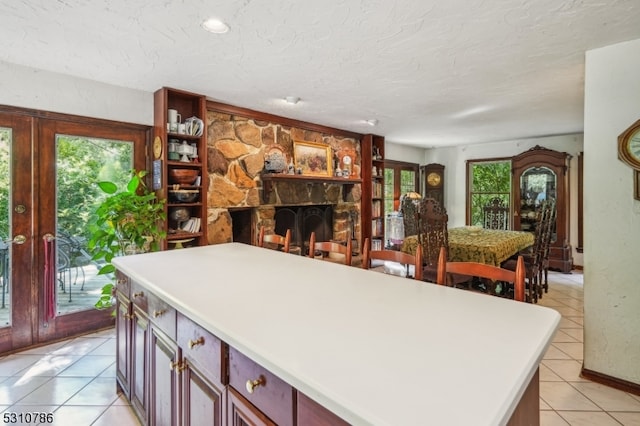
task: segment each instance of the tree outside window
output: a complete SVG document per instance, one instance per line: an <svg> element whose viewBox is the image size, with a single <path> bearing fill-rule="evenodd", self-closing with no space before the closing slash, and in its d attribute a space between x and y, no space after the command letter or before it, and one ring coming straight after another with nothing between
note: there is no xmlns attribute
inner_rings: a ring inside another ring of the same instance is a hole
<svg viewBox="0 0 640 426"><path fill-rule="evenodd" d="M468 161L468 177L469 181L468 208L469 225L483 226L483 207L488 204L490 200L496 197L502 199L505 206L511 207L511 160L494 160L488 161L484 160L482 161ZM510 221L507 228L511 228Z"/></svg>

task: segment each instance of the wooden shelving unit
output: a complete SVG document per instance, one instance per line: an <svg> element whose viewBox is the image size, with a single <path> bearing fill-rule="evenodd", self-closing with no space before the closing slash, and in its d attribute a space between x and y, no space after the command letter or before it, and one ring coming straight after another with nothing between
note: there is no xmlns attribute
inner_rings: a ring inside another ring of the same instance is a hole
<svg viewBox="0 0 640 426"><path fill-rule="evenodd" d="M206 100L205 96L192 93L181 90L164 87L154 93L154 139L160 138L162 148L159 157L154 154L153 160L154 188L159 197L167 199L166 207L167 217L165 224L167 238L163 245L163 249L171 249L190 246L207 245L207 190L208 186L206 140ZM172 131L167 126L169 109L177 110L183 122L192 116L203 120L203 133L198 136ZM198 158L190 158L188 162L169 158L169 145L171 141L192 146L197 150ZM199 178L193 185L175 184L170 181L170 172L174 169L196 170ZM192 202L180 202L169 195L169 189L187 189L199 191L197 198ZM188 231L184 229L187 225L186 221L177 221L172 219L172 212L182 208L188 209L190 217L196 224L196 229Z"/></svg>
<svg viewBox="0 0 640 426"><path fill-rule="evenodd" d="M362 228L363 244L365 238L369 238L371 242L371 248L374 250L382 250L385 246L384 236L385 232L384 207L384 160L385 156L384 143L384 137L370 134L363 136L361 148L362 162L361 166L362 182Z"/></svg>

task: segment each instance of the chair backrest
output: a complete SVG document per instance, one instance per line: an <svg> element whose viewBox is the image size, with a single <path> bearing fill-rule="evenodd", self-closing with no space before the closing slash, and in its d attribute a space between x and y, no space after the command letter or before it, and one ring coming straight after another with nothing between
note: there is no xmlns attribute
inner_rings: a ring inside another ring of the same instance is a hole
<svg viewBox="0 0 640 426"><path fill-rule="evenodd" d="M509 207L504 205L504 201L500 197L495 197L490 200L488 204L483 207L483 227L486 229L495 229L504 230L508 229Z"/></svg>
<svg viewBox="0 0 640 426"><path fill-rule="evenodd" d="M540 267L548 249L551 238L552 229L553 225L551 221L555 216L555 203L545 199L541 204L539 209L534 232L534 244L532 248L532 253L533 259L531 263L536 270Z"/></svg>
<svg viewBox="0 0 640 426"><path fill-rule="evenodd" d="M514 300L521 301L525 301L525 268L523 256L518 256L517 265L515 271L504 269L496 266L474 262L453 262L447 261L447 257L446 249L442 247L439 255L437 275L437 283L441 285L445 285L447 281L447 274L451 273L456 274L461 274L488 279L495 281L509 282L514 284Z"/></svg>
<svg viewBox="0 0 640 426"><path fill-rule="evenodd" d="M370 242L368 238L366 238L364 247L362 267L365 269L371 269L371 260L379 260L396 262L405 265L413 265L415 270L413 279L422 280L423 275L422 260L422 252L420 244L417 246L415 255L393 250L370 250Z"/></svg>
<svg viewBox="0 0 640 426"><path fill-rule="evenodd" d="M404 234L405 237L409 236L418 235L419 231L419 215L418 211L419 207L419 200L408 197L404 197L401 202L400 209L403 218Z"/></svg>
<svg viewBox="0 0 640 426"><path fill-rule="evenodd" d="M261 226L259 231L258 244L259 247L265 247L265 243L267 244L267 248L269 248L269 245L275 246L274 248L280 249L281 248L283 252L289 253L291 237L291 231L289 228L286 232L285 237L277 234L265 234L265 230L264 226Z"/></svg>
<svg viewBox="0 0 640 426"><path fill-rule="evenodd" d="M432 198L423 198L419 204L418 222L419 228L418 238L423 251L423 264L428 267L434 267L437 265L440 248L445 247L448 251L448 216L445 210L438 201Z"/></svg>
<svg viewBox="0 0 640 426"><path fill-rule="evenodd" d="M351 238L347 239L347 243L346 246L336 242L317 242L316 239L315 232L312 232L310 236L309 245L309 257L315 258L315 252L318 251L325 253L335 253L339 254L344 255L345 264L349 266L351 265L352 257L352 245Z"/></svg>

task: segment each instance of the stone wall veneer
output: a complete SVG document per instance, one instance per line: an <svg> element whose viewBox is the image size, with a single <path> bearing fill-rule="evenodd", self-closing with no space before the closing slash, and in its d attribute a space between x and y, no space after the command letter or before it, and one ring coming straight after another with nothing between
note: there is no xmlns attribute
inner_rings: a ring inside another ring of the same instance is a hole
<svg viewBox="0 0 640 426"><path fill-rule="evenodd" d="M262 182L260 177L264 167L264 155L272 145L278 145L287 157L287 163L291 159L293 151L293 140L299 140L320 143L332 146L333 152L355 154L354 163L355 174L359 177L361 160L359 140L287 126L278 123L260 120L209 110L207 116L208 136L207 147L209 183L208 203L209 213L208 227L209 245L232 241L232 223L228 208L257 208L255 216L255 227L260 226L260 217L264 215L264 208L269 206L296 205L333 204L337 206L334 222L334 238L340 240L346 239L346 231L339 223L345 223L344 216L341 212L355 210L359 212L361 191L360 185L354 185L345 202L341 196L346 187L336 184L277 182L266 204L262 199Z"/></svg>

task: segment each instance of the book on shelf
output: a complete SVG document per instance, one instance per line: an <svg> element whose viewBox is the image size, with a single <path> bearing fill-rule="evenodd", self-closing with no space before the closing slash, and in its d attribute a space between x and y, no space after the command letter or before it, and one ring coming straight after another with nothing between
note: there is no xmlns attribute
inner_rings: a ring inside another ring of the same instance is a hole
<svg viewBox="0 0 640 426"><path fill-rule="evenodd" d="M382 183L378 182L374 182L372 186L372 197L377 198L382 198L383 188L383 187Z"/></svg>
<svg viewBox="0 0 640 426"><path fill-rule="evenodd" d="M372 222L372 230L371 232L373 237L380 237L382 234L382 219L373 219Z"/></svg>
<svg viewBox="0 0 640 426"><path fill-rule="evenodd" d="M372 216L377 217L382 215L382 210L381 206L382 204L380 200L376 200L372 202Z"/></svg>
<svg viewBox="0 0 640 426"><path fill-rule="evenodd" d="M382 240L378 239L372 239L371 244L371 250L377 250L375 251L382 250Z"/></svg>

